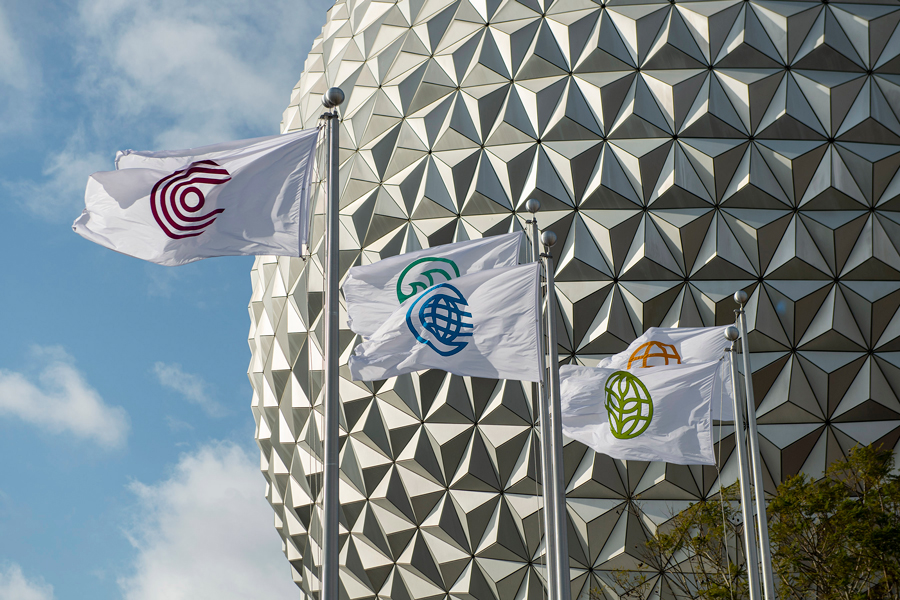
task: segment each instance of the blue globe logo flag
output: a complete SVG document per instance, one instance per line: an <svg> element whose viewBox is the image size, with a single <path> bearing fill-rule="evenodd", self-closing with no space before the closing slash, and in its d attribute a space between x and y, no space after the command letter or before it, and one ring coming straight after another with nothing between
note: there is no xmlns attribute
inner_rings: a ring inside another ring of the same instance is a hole
<svg viewBox="0 0 900 600"><path fill-rule="evenodd" d="M408 309L406 321L409 328L417 340L427 345L443 356L451 356L463 350L467 345L474 326L471 322L472 314L467 312L468 302L458 289L446 282L431 287L417 297Z"/></svg>

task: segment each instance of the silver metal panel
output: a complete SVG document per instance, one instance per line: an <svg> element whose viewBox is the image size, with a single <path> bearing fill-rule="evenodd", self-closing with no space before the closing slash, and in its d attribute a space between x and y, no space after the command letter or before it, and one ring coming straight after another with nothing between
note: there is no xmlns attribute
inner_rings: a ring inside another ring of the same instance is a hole
<svg viewBox="0 0 900 600"><path fill-rule="evenodd" d="M857 443L897 444L900 430L900 249L900 11L895 2L824 4L818 2L517 0L346 0L334 4L284 115L284 130L314 127L326 88L337 85L347 91L341 134L341 271L401 252L524 228L526 198L541 199L540 223L559 235L557 268L559 359L587 364L621 350L647 327L731 324L735 289L745 289L766 490L799 471L815 475ZM353 383L342 372L342 584L350 598L541 598L543 552L538 441L530 386L426 372L372 384ZM322 186L310 260L262 257L254 264L250 338L253 408L268 494L296 581L306 595L318 592L322 407ZM614 461L570 441L565 448L573 597L583 597L594 587L615 598L607 573L616 567L639 568L635 554L647 528L719 487L716 468ZM721 480L729 484L738 474L732 431L721 427ZM640 522L624 509L638 494L650 521ZM342 329L343 363L358 340Z"/></svg>

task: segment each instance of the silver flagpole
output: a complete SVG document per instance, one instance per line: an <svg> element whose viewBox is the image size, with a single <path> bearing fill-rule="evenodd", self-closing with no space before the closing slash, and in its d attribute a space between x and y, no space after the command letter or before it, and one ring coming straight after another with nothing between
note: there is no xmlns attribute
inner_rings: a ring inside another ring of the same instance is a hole
<svg viewBox="0 0 900 600"><path fill-rule="evenodd" d="M725 335L726 339L731 342L731 347L727 348L732 376L732 385L734 413L735 445L738 454L741 501L741 506L744 529L745 554L747 566L750 600L760 600L759 574L756 541L751 506L750 481L747 452L744 435L744 428L743 411L738 383L738 377L737 366L734 355L736 351L735 342L739 336L738 329L730 325L726 330Z"/></svg>
<svg viewBox="0 0 900 600"><path fill-rule="evenodd" d="M748 294L742 290L738 290L734 295L734 300L741 307L735 311L740 331L743 365L749 429L749 441L757 514L757 523L762 563L762 577L766 600L775 600L774 583L769 538L768 533L767 512L757 428L755 395L754 394L750 361L749 344L744 306L748 300Z"/></svg>
<svg viewBox="0 0 900 600"><path fill-rule="evenodd" d="M557 235L550 230L542 232L541 241L545 248L544 252L547 287L546 299L547 315L549 378L550 417L552 461L552 492L554 528L553 549L552 556L557 577L555 591L556 600L571 600L571 587L567 533L567 512L564 473L563 444L561 422L559 369L556 324L556 297L553 259L549 249L557 242Z"/></svg>
<svg viewBox="0 0 900 600"><path fill-rule="evenodd" d="M555 505L553 489L554 474L552 468L554 457L552 450L551 421L545 381L534 384L538 399L541 443L542 489L544 504L543 516L545 527L545 561L547 572L547 597L552 598L556 589L559 576L557 569L556 550L553 542L556 538L556 521L553 517ZM526 200L525 209L532 214L532 218L526 222L531 228L533 258L536 263L540 261L540 254L538 238L540 234L535 213L540 209L540 202L534 198ZM539 350L538 355L540 372L545 378L545 362L544 329L541 319L538 323Z"/></svg>
<svg viewBox="0 0 900 600"><path fill-rule="evenodd" d="M320 568L320 600L339 600L339 416L340 412L339 401L339 236L339 121L337 107L345 100L342 89L332 87L323 95L323 105L331 111L323 115L327 122L328 142L327 196L325 234L325 308L326 318L324 344L325 361L324 370L324 443L322 564Z"/></svg>

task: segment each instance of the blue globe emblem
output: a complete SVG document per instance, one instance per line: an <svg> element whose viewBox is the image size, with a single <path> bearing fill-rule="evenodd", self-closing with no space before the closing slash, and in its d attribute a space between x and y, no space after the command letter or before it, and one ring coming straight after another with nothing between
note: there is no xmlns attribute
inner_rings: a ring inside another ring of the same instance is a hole
<svg viewBox="0 0 900 600"><path fill-rule="evenodd" d="M470 317L471 314L461 309L462 304L457 298L442 294L430 297L421 307L419 314L425 328L436 336L442 343L450 344L456 340L462 332L462 327L472 327L462 322L464 317Z"/></svg>
<svg viewBox="0 0 900 600"><path fill-rule="evenodd" d="M407 323L410 330L420 342L424 343L443 356L448 356L458 353L468 345L468 338L472 336L473 325L470 321L472 314L466 310L468 303L461 293L452 285L445 283L431 287L421 294L409 308L407 314Z"/></svg>

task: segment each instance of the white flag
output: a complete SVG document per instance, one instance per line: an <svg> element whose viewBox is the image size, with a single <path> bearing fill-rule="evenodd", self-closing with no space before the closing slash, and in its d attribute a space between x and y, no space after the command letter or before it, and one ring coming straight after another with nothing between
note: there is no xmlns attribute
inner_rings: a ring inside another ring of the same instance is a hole
<svg viewBox="0 0 900 600"><path fill-rule="evenodd" d="M561 406L563 433L597 451L619 459L666 462L680 464L715 464L711 428L711 405L720 393L723 382L722 371L726 366L722 361L718 362L635 370L630 371L613 368L597 368L588 373L565 378L561 385Z"/></svg>
<svg viewBox="0 0 900 600"><path fill-rule="evenodd" d="M538 332L540 279L538 262L521 266L485 270L432 286L396 310L370 338L359 345L350 359L349 366L353 380L379 380L414 371L433 368L464 376L531 381L540 381L541 375L538 364Z"/></svg>
<svg viewBox="0 0 900 600"><path fill-rule="evenodd" d="M175 266L214 256L269 254L299 256L301 245L307 242L309 219L309 189L318 130L306 130L287 134L212 145L193 149L155 152L118 152L115 171L95 173L89 178L85 194L85 209L73 225L74 231L89 240L122 253L167 266Z"/></svg>
<svg viewBox="0 0 900 600"><path fill-rule="evenodd" d="M640 370L661 366L685 365L714 362L720 360L724 355L724 349L730 345L724 336L727 326L713 327L681 328L664 328L652 327L632 342L624 351L602 360L595 368L610 368L628 370L636 373ZM727 421L733 420L733 400L730 369L726 368L724 372L725 381L723 398L717 398L713 404L713 419ZM560 377L589 373L593 368L574 365L560 367Z"/></svg>
<svg viewBox="0 0 900 600"><path fill-rule="evenodd" d="M629 369L681 364L692 364L718 361L724 354L724 349L730 345L725 336L726 325L717 327L669 328L652 327L630 344L626 350L607 359L598 366L604 366Z"/></svg>
<svg viewBox="0 0 900 600"><path fill-rule="evenodd" d="M444 245L387 258L372 264L351 268L342 286L347 303L348 325L353 332L369 338L390 316L396 309L433 285L486 269L500 268L517 265L523 231L508 234Z"/></svg>

